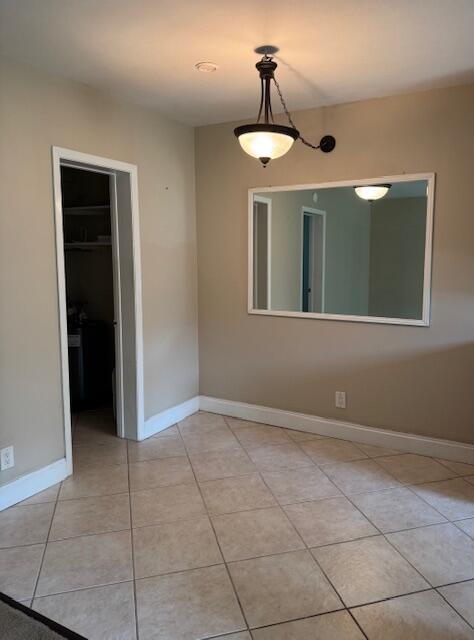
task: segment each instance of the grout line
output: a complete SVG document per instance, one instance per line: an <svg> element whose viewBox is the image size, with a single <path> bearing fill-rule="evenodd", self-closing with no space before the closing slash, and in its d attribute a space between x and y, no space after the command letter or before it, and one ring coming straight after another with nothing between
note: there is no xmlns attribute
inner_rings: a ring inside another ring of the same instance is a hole
<svg viewBox="0 0 474 640"><path fill-rule="evenodd" d="M122 462L112 463L107 461L102 460L95 462L91 463L87 463L79 462L79 464L77 460L74 463L74 471L81 472L85 471L90 468L99 468L101 469L111 467L125 466L127 462ZM78 450L75 446L74 449ZM100 446L106 446L105 444Z"/></svg>
<svg viewBox="0 0 474 640"><path fill-rule="evenodd" d="M63 503L68 502L94 498L107 498L119 495L128 495L128 491L122 491L118 492L108 493L80 496L58 499L58 503Z"/></svg>
<svg viewBox="0 0 474 640"><path fill-rule="evenodd" d="M425 498L414 491L412 487L418 485L411 485L406 487L409 490L416 496L426 504L433 509L442 516L449 522L453 522L454 521L450 519L442 513L439 509L428 502ZM469 519L467 518L458 518L459 520L464 519Z"/></svg>
<svg viewBox="0 0 474 640"><path fill-rule="evenodd" d="M456 517L456 518L450 521L454 524L455 524L458 522L464 522L470 520L474 520L474 514L472 514L472 515L460 517Z"/></svg>
<svg viewBox="0 0 474 640"><path fill-rule="evenodd" d="M351 605L346 609L350 612L351 610L363 608L376 604L379 604L403 598L403 597L415 595L422 593L436 592L436 588L429 586L428 587L407 592L408 593L399 594L383 598L365 603L359 604Z"/></svg>
<svg viewBox="0 0 474 640"><path fill-rule="evenodd" d="M443 585L440 587L435 588L436 594L437 592L449 606L450 608L454 610L457 615L471 628L474 628L474 625L471 624L455 607L440 591L440 589L446 586L452 586L450 585ZM463 582L467 582L469 581L465 581Z"/></svg>
<svg viewBox="0 0 474 640"><path fill-rule="evenodd" d="M368 635L367 635L359 622L356 618L352 611L350 609L346 609L349 615L352 619L354 623L360 631L366 640L370 640L369 639Z"/></svg>
<svg viewBox="0 0 474 640"><path fill-rule="evenodd" d="M307 616L303 616L296 618L292 618L279 622L251 627L248 628L250 633L264 629L269 629L274 628L279 626L311 619L316 618L324 617L325 615L341 613L348 611L345 607L342 607L337 609L333 609L319 613L313 614ZM220 636L215 637L219 638ZM366 638L365 633L364 636Z"/></svg>
<svg viewBox="0 0 474 640"><path fill-rule="evenodd" d="M214 524L211 517L200 486L195 475L194 470L191 466L195 480L197 486L211 526L214 534L215 539L225 567L226 572L235 596L244 622L246 626L246 630L249 630L249 626L248 621L245 615L244 610L228 566L215 530ZM187 446L183 438L183 443L187 453ZM179 422L178 424L178 430L181 436L181 432L179 428ZM188 454L188 459L191 464L189 453Z"/></svg>
<svg viewBox="0 0 474 640"><path fill-rule="evenodd" d="M104 499L110 498L115 496L128 495L129 491L121 491L119 492L109 493L90 496L80 496L58 500L59 503L77 502L85 500L105 498Z"/></svg>
<svg viewBox="0 0 474 640"><path fill-rule="evenodd" d="M450 471L453 475L443 479L414 482L406 482L399 480L391 473L384 468L378 461L378 459L373 459L377 464L383 470L397 481L402 487L419 486L423 485L436 483L449 481L455 479L461 478L461 476L455 475L454 476L454 472ZM421 456L424 457L429 458L428 456ZM429 459L435 460L431 458Z"/></svg>
<svg viewBox="0 0 474 640"><path fill-rule="evenodd" d="M437 458L433 457L433 459L444 467L451 472L453 472L453 471L446 463L450 462L456 464L465 464L469 466L473 467L473 470L468 472L468 473L459 474L459 477L468 477L474 474L474 465L469 465L469 463L458 463L455 461L449 461L441 458Z"/></svg>
<svg viewBox="0 0 474 640"><path fill-rule="evenodd" d="M113 449L119 449L124 448L123 445L126 439L121 439L118 443L116 439L109 441L92 441L83 443L83 442L79 443L75 442L73 445L75 449L81 449L86 448L90 449L93 448L106 447L110 447Z"/></svg>
<svg viewBox="0 0 474 640"><path fill-rule="evenodd" d="M56 500L50 500L52 501L38 503L28 504L22 504L20 503L14 504L0 511L0 515L3 513L10 513L15 510L19 509L20 510L27 509L31 507L43 507L48 506L55 505ZM27 546L25 545L17 545L20 546Z"/></svg>
<svg viewBox="0 0 474 640"><path fill-rule="evenodd" d="M228 632L224 634L214 635L210 636L206 636L205 640L226 640L226 639L234 637L236 635L243 633L248 633L252 639L251 631L250 629L246 629L244 630Z"/></svg>
<svg viewBox="0 0 474 640"><path fill-rule="evenodd" d="M84 533L77 534L61 538L49 538L48 541L49 544L64 542L71 540L76 540L79 538L87 538L96 536L100 536L110 534L122 533L127 531L131 531L130 527L124 528Z"/></svg>
<svg viewBox="0 0 474 640"><path fill-rule="evenodd" d="M195 481L193 480L188 481L163 485L152 486L145 488L130 491L130 494L140 494L144 492L150 491L154 491L164 489L169 489L182 486L195 486ZM140 528L138 527L132 527L135 528Z"/></svg>
<svg viewBox="0 0 474 640"><path fill-rule="evenodd" d="M35 600L36 599L44 598L52 596L68 594L99 588L129 583L133 583L133 579L127 579L111 582L102 582L85 587L73 588L66 590L60 591L56 591L35 596Z"/></svg>
<svg viewBox="0 0 474 640"><path fill-rule="evenodd" d="M361 605L356 605L347 610L352 616L352 610L357 609L364 608L376 604L393 600L400 599L407 596L433 592L438 594L449 606L454 612L458 616L471 628L474 628L455 608L439 591L439 589L450 585L442 585L441 587L437 587L426 589L416 591L405 594L390 597L382 600ZM471 580L461 581L464 582L468 582ZM460 584L458 583L452 583L455 584Z"/></svg>
<svg viewBox="0 0 474 640"><path fill-rule="evenodd" d="M161 456L161 457L142 460L130 460L127 464L133 465L146 464L154 462L159 462L171 460L186 459L187 461L188 457L186 454L180 455Z"/></svg>
<svg viewBox="0 0 474 640"><path fill-rule="evenodd" d="M466 578L464 579L452 582L444 583L433 587L434 589L438 589L451 586L455 586L455 585L467 583L472 582L474 583L474 578Z"/></svg>
<svg viewBox="0 0 474 640"><path fill-rule="evenodd" d="M137 640L139 637L139 629L138 612L137 599L136 580L135 569L134 546L132 518L132 502L130 488L131 484L130 477L129 448L128 440L126 446L127 474L128 472L128 496L129 506L130 528L131 559L132 567L133 589L135 621L135 631Z"/></svg>
<svg viewBox="0 0 474 640"><path fill-rule="evenodd" d="M348 611L373 605L374 604L378 604L402 598L406 596L414 595L422 593L430 592L434 592L435 588L429 585L425 588L421 588L404 593L386 597L360 604L351 605L347 607Z"/></svg>
<svg viewBox="0 0 474 640"><path fill-rule="evenodd" d="M468 533L458 525L459 522L463 522L465 520L460 520L456 521L453 521L452 524L460 531L466 535L473 540L474 540L474 535L472 535Z"/></svg>
<svg viewBox="0 0 474 640"><path fill-rule="evenodd" d="M44 545L47 543L47 539L45 539L38 542L33 542L26 544L22 544L11 546L4 547L0 547L0 552L5 551L12 549L19 549L31 547L33 546Z"/></svg>
<svg viewBox="0 0 474 640"><path fill-rule="evenodd" d="M240 478L252 475L259 471L256 467L254 470L241 473L237 473L230 475L219 476L211 479L201 480L197 479L197 475L195 480L200 484L204 484L209 482L213 482L222 480L226 480L230 478ZM196 476L196 473L194 467L191 462L191 465Z"/></svg>
<svg viewBox="0 0 474 640"><path fill-rule="evenodd" d="M42 555L40 564L36 578L33 591L31 598L31 606L34 602L34 601L41 574L43 567L45 557L47 548L49 543L49 539L58 502L59 494L62 484L61 482L56 498L53 509L46 539L44 543L44 547Z"/></svg>
<svg viewBox="0 0 474 640"><path fill-rule="evenodd" d="M136 581L146 580L154 578L158 578L175 575L176 574L182 574L196 571L202 569L207 569L207 568L223 566L225 565L225 560L203 565L190 568L181 568L158 573L154 573L147 575L137 577Z"/></svg>
<svg viewBox="0 0 474 640"><path fill-rule="evenodd" d="M70 594L84 591L88 591L92 589L101 588L118 585L133 583L133 579L129 579L116 582L106 583L77 588L70 589L65 591L54 592L41 595L34 597L38 600L51 597L51 596L62 595Z"/></svg>
<svg viewBox="0 0 474 640"><path fill-rule="evenodd" d="M401 558L405 560L421 577L430 587L434 588L434 586L428 578L402 553L402 551L397 548L388 538L384 533L383 536L386 541L392 548L395 552L399 554ZM434 526L433 524L428 526Z"/></svg>

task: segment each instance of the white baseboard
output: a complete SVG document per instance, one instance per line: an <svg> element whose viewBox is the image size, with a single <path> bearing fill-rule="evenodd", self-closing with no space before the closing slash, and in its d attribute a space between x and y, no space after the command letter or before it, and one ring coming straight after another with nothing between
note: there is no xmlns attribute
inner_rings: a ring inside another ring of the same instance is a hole
<svg viewBox="0 0 474 640"><path fill-rule="evenodd" d="M180 404L163 411L145 420L142 438L139 439L146 439L173 425L191 415L199 410L199 396L196 396Z"/></svg>
<svg viewBox="0 0 474 640"><path fill-rule="evenodd" d="M66 458L63 458L47 466L25 475L11 482L0 487L0 511L20 502L44 490L65 479L69 474Z"/></svg>
<svg viewBox="0 0 474 640"><path fill-rule="evenodd" d="M385 447L402 451L467 463L474 464L474 445L406 433L396 432L390 430L370 427L299 413L205 396L200 396L199 405L200 410L226 415L251 421L333 437L368 444Z"/></svg>

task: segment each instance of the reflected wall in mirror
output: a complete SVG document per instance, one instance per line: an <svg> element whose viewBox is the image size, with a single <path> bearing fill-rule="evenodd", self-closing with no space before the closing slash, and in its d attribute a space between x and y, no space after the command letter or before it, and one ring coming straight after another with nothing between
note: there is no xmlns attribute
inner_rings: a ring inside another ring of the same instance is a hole
<svg viewBox="0 0 474 640"><path fill-rule="evenodd" d="M249 197L249 313L421 325L429 325L431 254L434 174L416 174L337 183L256 189L250 189ZM355 188L379 186L375 189Z"/></svg>

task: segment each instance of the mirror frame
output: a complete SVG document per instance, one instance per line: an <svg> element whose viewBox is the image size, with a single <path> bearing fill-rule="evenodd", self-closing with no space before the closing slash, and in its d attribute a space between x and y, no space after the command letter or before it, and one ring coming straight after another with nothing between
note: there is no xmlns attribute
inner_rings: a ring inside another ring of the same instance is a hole
<svg viewBox="0 0 474 640"><path fill-rule="evenodd" d="M348 180L329 182L279 186L256 187L248 189L248 303L247 308L248 314L311 319L370 323L403 325L425 327L430 327L432 254L435 186L435 172L430 173L418 173L376 177L358 180ZM347 187L385 183L408 182L426 180L428 188L427 199L427 209L425 241L423 292L422 319L414 319L394 318L371 316L364 316L264 309L254 309L253 304L254 295L253 288L254 281L253 266L253 204L255 195L281 191L315 190L324 188Z"/></svg>

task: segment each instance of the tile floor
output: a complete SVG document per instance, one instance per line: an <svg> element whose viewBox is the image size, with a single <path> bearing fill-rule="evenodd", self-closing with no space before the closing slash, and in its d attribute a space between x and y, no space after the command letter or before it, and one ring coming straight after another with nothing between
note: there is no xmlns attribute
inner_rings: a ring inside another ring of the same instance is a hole
<svg viewBox="0 0 474 640"><path fill-rule="evenodd" d="M107 412L82 413L73 428L75 472L70 479L0 514L0 589L92 640L195 640L213 637L230 640L426 640L474 640L474 467L200 412L143 443L118 440Z"/></svg>

